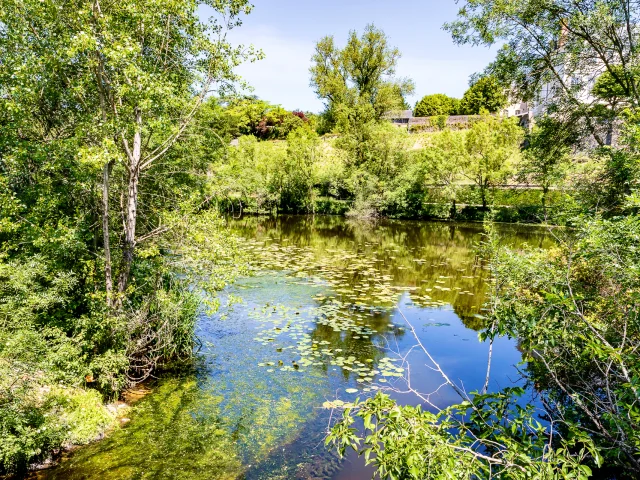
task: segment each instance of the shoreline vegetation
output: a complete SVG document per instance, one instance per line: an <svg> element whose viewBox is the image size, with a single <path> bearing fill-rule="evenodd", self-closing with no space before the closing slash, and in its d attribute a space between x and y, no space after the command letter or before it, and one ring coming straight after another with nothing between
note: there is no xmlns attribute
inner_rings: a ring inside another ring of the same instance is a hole
<svg viewBox="0 0 640 480"><path fill-rule="evenodd" d="M493 275L480 339L518 338L523 347L522 376L544 407L520 406L525 388L467 392L448 376L415 335L416 345L460 402L427 412L429 393L412 390L416 406L401 406L382 393L348 403L337 398L327 406L340 411L327 436L327 445L342 454L353 448L383 478L636 478L640 473L640 135L640 6L626 1L465 1L456 19L445 26L457 44L502 45L494 62L476 76L460 101L438 93L421 99L415 109L434 118L435 131L411 133L390 123L388 113L408 109L406 98L416 90L412 80L395 76L400 52L376 25L350 32L342 48L332 35L320 39L311 54L310 85L325 105L322 113L291 111L238 91L243 81L233 72L242 63L260 60L264 53L252 46L230 44L227 34L254 8L245 0L206 2L179 0L94 1L4 0L0 8L0 463L0 475L23 476L64 446L87 444L120 422L114 405L123 392L151 378L192 366L197 359L195 329L199 317L220 307L216 293L251 270L251 255L240 237L231 234L223 216L247 213L336 214L357 218L429 219L488 222L479 254ZM490 222L537 223L567 228L549 228L558 245L550 250L502 247ZM514 99L544 106L531 126L499 113ZM448 128L444 116L471 115L466 128ZM213 17L203 21L198 8L208 5Z"/></svg>

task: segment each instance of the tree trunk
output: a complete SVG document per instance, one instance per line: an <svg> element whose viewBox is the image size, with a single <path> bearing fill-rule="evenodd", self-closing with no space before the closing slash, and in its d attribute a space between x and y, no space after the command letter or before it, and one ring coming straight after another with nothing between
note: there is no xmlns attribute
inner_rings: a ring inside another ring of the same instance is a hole
<svg viewBox="0 0 640 480"><path fill-rule="evenodd" d="M134 257L136 239L135 235L136 231L138 190L141 154L141 112L136 108L136 121L137 127L134 134L133 147L132 152L127 152L129 157L129 177L125 218L122 267L120 274L118 288L119 292L122 293L126 290L129 280L131 267Z"/></svg>
<svg viewBox="0 0 640 480"><path fill-rule="evenodd" d="M113 289L112 268L112 264L110 248L109 217L109 180L113 164L110 160L103 168L102 197L102 223L105 264L105 287L107 304L110 309L113 305Z"/></svg>

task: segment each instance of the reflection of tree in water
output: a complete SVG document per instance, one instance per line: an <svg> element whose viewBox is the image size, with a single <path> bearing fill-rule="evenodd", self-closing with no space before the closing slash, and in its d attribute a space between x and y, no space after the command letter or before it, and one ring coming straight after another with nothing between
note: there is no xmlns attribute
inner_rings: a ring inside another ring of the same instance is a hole
<svg viewBox="0 0 640 480"><path fill-rule="evenodd" d="M371 309L381 305L390 306L388 300L395 295L394 303L407 291L415 307L440 308L450 305L466 327L477 330L485 326L481 314L486 295L489 273L476 258L476 247L483 231L483 225L397 221L360 222L337 217L280 217L276 219L251 217L234 222L232 228L248 239L266 242L264 247L256 246L257 250L280 246L274 250L283 270L293 272L292 277L305 278L319 277L330 281L336 301L341 303L340 314L356 320L357 325L365 325L376 332L370 335L362 335L351 329L337 329L316 320L308 332L312 342L331 350L332 354L314 358L323 364L314 366L325 374L335 367L333 360L338 356L355 358L355 362L375 369L385 354L379 347L390 333L401 336L404 332L390 325L393 308L381 308L371 316ZM316 423L323 413L311 420L295 441L284 447L288 455L307 465L305 472L287 469L283 478L329 478L319 474L314 477L313 472L322 472L322 467L312 458L304 458L307 439L319 435ZM497 227L504 242L519 249L524 243L542 245L550 243L543 229ZM374 281L390 288L393 295L377 298L365 286ZM277 465L293 465L274 450L267 461ZM363 374L338 367L345 381ZM281 248L294 245L298 250ZM360 383L359 387L367 387L368 383ZM256 474L247 478L263 478Z"/></svg>
<svg viewBox="0 0 640 480"><path fill-rule="evenodd" d="M378 347L385 342L385 334L391 333L399 339L406 333L396 327L390 327L391 317L391 312L385 308L366 315L359 323L379 333L371 335L360 335L356 332L350 330L344 331L336 331L332 326L316 322L310 334L312 340L320 342L324 341L329 342L327 346L334 351L339 350L334 356L355 357L356 361L375 368L381 358L387 355ZM331 357L325 357L321 368L325 372L332 368ZM358 377L356 373L341 368L342 376L347 381L351 376ZM345 311L345 316L354 313Z"/></svg>
<svg viewBox="0 0 640 480"><path fill-rule="evenodd" d="M248 238L273 238L282 244L309 248L320 262L331 256L330 251L356 253L358 257L370 260L380 278L387 274L390 278L390 285L416 288L410 293L415 304L427 307L450 304L468 328L481 329L482 321L478 318L485 298L488 273L477 260L475 250L483 232L483 225L437 222L397 221L391 220L361 221L332 216L286 216L277 218L263 217L248 217L232 223L234 229ZM544 229L510 225L497 227L503 241L516 249L525 244L543 246L551 242ZM348 272L344 270L340 278L350 289L358 286L363 280L358 271ZM348 268L348 260L342 265L336 263L337 268Z"/></svg>

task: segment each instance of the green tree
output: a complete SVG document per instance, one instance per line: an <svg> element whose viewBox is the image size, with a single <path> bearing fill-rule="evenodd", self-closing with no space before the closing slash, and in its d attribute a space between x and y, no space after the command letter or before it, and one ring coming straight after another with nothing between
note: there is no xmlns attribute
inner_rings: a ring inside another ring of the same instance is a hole
<svg viewBox="0 0 640 480"><path fill-rule="evenodd" d="M492 339L502 335L517 338L526 363L522 373L535 390L541 406L537 414L532 404L522 405L523 388L507 388L495 393L475 392L467 393L452 381L423 344L417 343L416 348L429 356L432 368L442 376L442 382L461 398L461 403L445 409L430 405L435 413L410 406L401 406L382 393L363 402L343 404L329 402L327 407L344 408L343 414L326 440L343 454L348 447L357 450L382 478L441 478L446 475L462 478L636 478L640 469L639 455L640 411L637 401L640 360L636 352L640 345L638 289L640 257L636 246L640 225L637 214L610 220L583 217L575 219L576 229L556 232L557 245L551 249L526 248L517 252L500 245L497 236L490 232L482 250L485 259L489 261L493 280L491 310L480 339ZM363 422L364 431L355 428L356 420ZM429 396L417 393L423 402L429 403ZM544 423L536 419L536 414L545 419Z"/></svg>
<svg viewBox="0 0 640 480"><path fill-rule="evenodd" d="M460 100L456 99L443 94L434 94L425 96L419 101L417 102L413 113L415 117L426 117L440 115L454 115L458 113Z"/></svg>
<svg viewBox="0 0 640 480"><path fill-rule="evenodd" d="M326 114L335 125L338 121L335 117L340 109L349 108L357 108L371 110L365 117L380 120L386 112L406 107L405 96L413 92L414 86L410 80L394 78L395 70L400 54L399 50L390 46L384 32L373 25L368 25L360 37L356 31L351 31L346 46L342 49L337 47L333 36L324 37L317 43L310 70L311 76L311 84L319 98L325 100Z"/></svg>
<svg viewBox="0 0 640 480"><path fill-rule="evenodd" d="M445 130L433 136L430 143L422 152L422 160L431 180L440 188L443 195L451 204L451 210L450 217L455 219L456 213L456 203L464 166L468 164L467 151L466 147L465 132L457 132Z"/></svg>
<svg viewBox="0 0 640 480"><path fill-rule="evenodd" d="M208 271L204 286L219 287L232 275L233 261L220 270L222 252L232 258L233 240L220 233L221 223L208 207L207 185L208 157L188 149L207 144L192 123L209 91L223 91L237 79L232 69L252 52L232 45L226 39L226 31L239 25L239 17L251 9L244 0L227 0L212 2L152 1L104 3L80 0L69 2L7 0L0 7L0 267L0 377L9 379L0 389L0 472L20 469L73 439L63 430L50 437L38 430L64 401L39 394L60 383L69 388L69 397L80 395L87 384L105 394L116 395L125 385L146 379L157 366L193 355L193 328L200 301L187 287L201 267ZM200 6L212 6L210 22L200 21ZM24 371L37 373L37 380L26 384L20 379ZM221 248L208 250L203 238ZM218 142L217 152L226 150L226 142ZM11 271L25 273L18 278Z"/></svg>
<svg viewBox="0 0 640 480"><path fill-rule="evenodd" d="M611 65L611 71L605 70L597 79L591 93L598 98L604 100L612 110L616 110L620 107L626 106L629 96L622 83L618 80L628 76L636 77L635 72L630 69L625 69L620 65ZM638 82L637 78L629 78L628 82L634 85Z"/></svg>
<svg viewBox="0 0 640 480"><path fill-rule="evenodd" d="M537 99L544 91L544 102L549 112L571 113L574 122L595 139L600 146L605 145L607 129L603 131L592 118L590 105L585 104L583 95L593 77L604 69L623 94L630 108L635 110L640 103L640 93L634 73L636 52L640 33L636 27L640 19L640 10L635 2L615 0L601 2L589 0L571 2L563 0L551 0L544 2L537 0L508 1L486 0L470 0L460 8L457 20L445 25L456 43L488 46L503 43L494 62L484 72L493 76L503 85L509 86L513 96L526 101Z"/></svg>
<svg viewBox="0 0 640 480"><path fill-rule="evenodd" d="M460 111L467 115L476 115L485 111L489 113L495 113L502 109L506 105L508 100L504 90L494 77L485 76L476 80L464 94L460 102Z"/></svg>
<svg viewBox="0 0 640 480"><path fill-rule="evenodd" d="M308 120L304 114L301 116L287 110L278 105L274 105L266 101L250 97L234 97L226 100L223 111L233 139L243 135L253 135L261 139L285 139L290 132L307 124ZM218 101L211 98L210 102Z"/></svg>
<svg viewBox="0 0 640 480"><path fill-rule="evenodd" d="M563 430L571 424L589 434L604 457L604 469L597 478L634 478L640 471L640 434L637 381L640 365L636 352L640 341L638 318L640 305L636 293L639 281L637 270L640 260L635 240L640 233L640 222L636 215L609 220L583 217L575 220L577 231L558 235L558 247L551 252L533 249L517 254L507 249L500 249L494 260L494 272L500 279L496 315L499 330L521 339L523 349L529 352L527 374L544 396L546 404L555 406L549 411L551 419Z"/></svg>
<svg viewBox="0 0 640 480"><path fill-rule="evenodd" d="M137 244L164 230L151 215L141 229L137 218L145 214L144 204L139 203L140 177L153 175L154 165L161 160L184 133L209 91L234 81L233 67L246 58L246 52L227 43L225 32L237 24L239 13L250 11L243 0L229 0L214 6L222 14L220 23L204 24L197 14L197 4L185 2L145 2L108 4L77 2L60 9L51 2L4 2L1 23L13 26L2 38L2 89L14 92L8 102L19 103L19 114L28 119L32 103L44 102L56 107L46 112L55 122L68 111L81 125L83 160L88 168L102 167L102 231L105 291L109 305L121 302L129 284ZM111 228L122 224L121 241L122 248L116 266L112 255ZM111 223L111 198L122 202L122 222ZM111 175L123 175L123 182L112 183ZM40 98L27 92L35 88L42 92ZM11 65L23 65L17 73ZM62 102L66 96L71 103Z"/></svg>
<svg viewBox="0 0 640 480"><path fill-rule="evenodd" d="M287 156L282 168L280 203L280 210L298 213L312 213L314 209L313 172L313 167L321 153L321 148L317 134L309 129L299 128L290 133L287 138Z"/></svg>
<svg viewBox="0 0 640 480"><path fill-rule="evenodd" d="M577 133L572 129L570 124L563 123L554 118L546 116L536 120L534 127L526 136L525 147L523 151L522 160L518 166L518 175L521 181L537 184L542 188L541 204L546 215L547 198L550 188L562 181L566 173L570 160L569 156L577 140Z"/></svg>
<svg viewBox="0 0 640 480"><path fill-rule="evenodd" d="M480 190L483 209L487 208L487 194L489 190L503 182L512 174L515 162L519 155L523 131L518 125L516 119L511 118L507 119L498 118L486 115L481 121L475 122L467 133L465 143L466 152L465 163L463 167L464 175L471 180Z"/></svg>

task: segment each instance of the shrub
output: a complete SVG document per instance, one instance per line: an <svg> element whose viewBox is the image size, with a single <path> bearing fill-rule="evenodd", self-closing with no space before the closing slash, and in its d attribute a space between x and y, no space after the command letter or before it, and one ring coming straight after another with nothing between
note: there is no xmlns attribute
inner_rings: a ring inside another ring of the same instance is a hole
<svg viewBox="0 0 640 480"><path fill-rule="evenodd" d="M443 115L447 116L454 115L458 113L459 100L443 94L432 94L424 97L419 101L417 102L413 113L415 117L427 117Z"/></svg>

